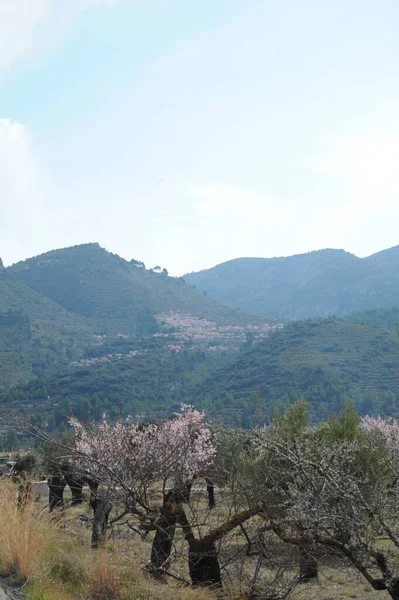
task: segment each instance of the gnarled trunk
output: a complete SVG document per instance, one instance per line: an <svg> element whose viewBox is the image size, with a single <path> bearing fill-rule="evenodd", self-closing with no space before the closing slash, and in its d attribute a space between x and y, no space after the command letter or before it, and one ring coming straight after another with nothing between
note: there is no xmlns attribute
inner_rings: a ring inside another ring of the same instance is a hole
<svg viewBox="0 0 399 600"><path fill-rule="evenodd" d="M188 556L189 572L193 587L205 586L210 587L221 587L222 583L217 551L214 542L206 539L202 540L195 540L189 544L189 552Z"/></svg>
<svg viewBox="0 0 399 600"><path fill-rule="evenodd" d="M95 511L98 497L98 493L99 483L93 480L87 480L90 490L90 495L89 504L91 508Z"/></svg>
<svg viewBox="0 0 399 600"><path fill-rule="evenodd" d="M152 546L151 553L151 558L150 571L153 576L157 577L161 577L165 570L168 568L173 545L173 540L175 532L177 517L176 511L170 511L166 509L161 509L161 513L160 518L157 519L156 524L157 529Z"/></svg>
<svg viewBox="0 0 399 600"><path fill-rule="evenodd" d="M179 517L179 506L181 499L181 490L171 490L165 495L163 505L155 522L156 532L152 546L149 572L155 577L161 578L164 572L168 568L172 550L176 524Z"/></svg>
<svg viewBox="0 0 399 600"><path fill-rule="evenodd" d="M90 506L93 510L94 513L93 518L91 542L91 547L96 550L104 541L109 516L112 506L109 501L101 496L101 491L99 491L99 483L91 479L87 479L87 482L90 487Z"/></svg>
<svg viewBox="0 0 399 600"><path fill-rule="evenodd" d="M64 477L71 491L72 497L72 503L71 501L72 506L80 504L83 502L83 483L82 479L78 476L73 476L75 475L68 473L64 473Z"/></svg>
<svg viewBox="0 0 399 600"><path fill-rule="evenodd" d="M222 525L212 530L204 537L199 541L195 537L184 510L180 509L179 514L179 522L182 528L184 536L189 546L188 563L189 561L189 571L193 586L206 586L221 587L222 585L218 555L215 544L217 540L221 539L231 531L255 515L265 512L263 505L258 505L249 509L238 512Z"/></svg>

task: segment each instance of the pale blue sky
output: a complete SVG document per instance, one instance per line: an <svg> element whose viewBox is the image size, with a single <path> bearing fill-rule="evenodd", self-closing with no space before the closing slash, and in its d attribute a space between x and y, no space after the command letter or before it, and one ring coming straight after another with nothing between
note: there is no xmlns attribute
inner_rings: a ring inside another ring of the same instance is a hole
<svg viewBox="0 0 399 600"><path fill-rule="evenodd" d="M149 267L160 264L176 274L208 267L234 257L287 255L327 247L342 248L362 256L399 243L399 76L399 4L394 0L111 0L0 0L0 255L6 264L57 247L95 241L121 256L143 260Z"/></svg>

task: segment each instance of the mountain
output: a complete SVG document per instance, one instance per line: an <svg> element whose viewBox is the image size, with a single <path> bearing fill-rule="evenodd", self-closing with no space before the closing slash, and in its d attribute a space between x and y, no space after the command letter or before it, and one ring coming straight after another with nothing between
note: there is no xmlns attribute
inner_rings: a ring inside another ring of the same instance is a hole
<svg viewBox="0 0 399 600"><path fill-rule="evenodd" d="M70 313L61 306L49 298L47 298L30 286L26 284L12 273L12 269L3 269L0 269L0 313L10 310L17 311L28 315L32 321L33 327L39 329L44 334L53 336L58 336L72 334L79 332L88 332L88 323L83 319Z"/></svg>
<svg viewBox="0 0 399 600"><path fill-rule="evenodd" d="M93 366L100 362L111 362L125 356L136 356L136 352L150 352L154 351L176 352L190 346L193 351L202 347L218 352L234 349L246 340L247 335L257 338L267 335L270 328L264 320L224 306L184 282L182 278L168 277L166 270L146 270L141 262L134 260L129 262L95 244L83 245L52 251L5 268L0 262L0 390L36 379L48 379L66 369L81 369L83 365Z"/></svg>
<svg viewBox="0 0 399 600"><path fill-rule="evenodd" d="M144 269L139 261L133 260L129 262L114 254L108 252L95 243L91 243L53 251L16 264L7 270L17 279L70 313L86 319L98 334L110 334L143 335L155 333L159 329L158 316L170 311L186 313L201 318L207 318L222 323L256 322L256 320L222 305L185 283L183 279L170 277L164 273Z"/></svg>
<svg viewBox="0 0 399 600"><path fill-rule="evenodd" d="M342 250L327 249L284 258L241 258L222 263L210 269L185 275L186 280L219 301L233 307L256 314L279 319L297 319L323 317L332 315L343 316L355 311L394 306L399 303L399 246L362 259Z"/></svg>
<svg viewBox="0 0 399 600"><path fill-rule="evenodd" d="M67 359L72 360L80 355L83 347L90 338L90 328L84 319L70 314L63 308L17 279L7 270L3 268L0 271L0 390L17 383L28 381L33 378L53 373Z"/></svg>
<svg viewBox="0 0 399 600"><path fill-rule="evenodd" d="M397 335L381 329L367 327L350 323L334 318L295 322L271 334L267 339L240 353L232 363L225 366L200 384L194 393L194 397L201 398L208 410L227 414L237 412L247 414L256 412L260 400L264 416L274 415L279 408L284 408L300 398L308 400L312 408L312 415L315 420L326 418L331 411L339 411L346 399L351 398L362 413L390 415L399 411L399 340Z"/></svg>
<svg viewBox="0 0 399 600"><path fill-rule="evenodd" d="M325 419L331 411L338 411L350 397L361 412L388 415L399 413L399 339L394 328L399 308L381 308L352 313L344 321L335 317L298 321L284 326L221 304L182 279L170 277L163 269L148 270L137 260L127 261L95 244L86 244L46 253L0 270L0 405L8 412L26 415L50 430L61 427L65 417L72 412L81 418L101 418L104 412L113 418L121 412L141 418L164 416L184 402L204 408L215 420L248 426L269 418L298 399L309 400L314 420ZM361 260L343 251L326 250L284 259L240 259L215 268L230 272L231 283L256 281L256 273L263 272L256 286L248 292L248 304L261 299L259 290L274 288L267 305L277 313L293 316L309 311L350 312L352 306L370 301L382 302L394 297L397 248ZM3 415L3 430L11 423Z"/></svg>
<svg viewBox="0 0 399 600"><path fill-rule="evenodd" d="M376 253L365 259L365 261L371 264L384 271L388 274L394 276L398 276L399 254L399 246L396 246Z"/></svg>

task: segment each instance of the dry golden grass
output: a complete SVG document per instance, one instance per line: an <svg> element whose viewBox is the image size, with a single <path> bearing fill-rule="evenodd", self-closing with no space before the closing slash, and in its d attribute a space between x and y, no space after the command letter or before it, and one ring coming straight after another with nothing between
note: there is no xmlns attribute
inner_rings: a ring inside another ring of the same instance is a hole
<svg viewBox="0 0 399 600"><path fill-rule="evenodd" d="M16 511L16 488L8 479L0 479L0 562L4 570L25 582L33 578L40 570L43 555L52 539L54 530L46 524L46 518L40 519L34 506L31 502L22 510Z"/></svg>
<svg viewBox="0 0 399 600"><path fill-rule="evenodd" d="M203 590L194 590L182 586L173 580L166 585L155 581L142 570L142 548L135 539L116 539L108 543L105 549L93 552L90 548L90 526L79 521L79 515L88 510L85 506L67 509L64 514L60 513L50 516L45 501L37 502L32 501L21 511L16 510L17 488L8 480L0 478L0 565L4 573L12 576L12 580L24 586L30 600L213 600L216 596Z"/></svg>
<svg viewBox="0 0 399 600"><path fill-rule="evenodd" d="M155 582L141 567L150 554L151 538L144 542L126 527L107 540L106 547L98 551L90 551L90 523L82 521L79 517L83 513L90 516L90 510L86 505L68 508L65 513L50 518L45 500L30 503L23 511L16 511L16 489L9 480L0 479L0 561L2 568L22 583L27 582L25 589L30 600L217 600L217 593L190 589L169 576L166 583ZM352 597L361 600L385 600L386 592L374 592L354 570L347 568L332 568L321 565L319 583L297 586L293 593L292 600L345 600ZM180 533L176 531L176 558L171 572L183 579L188 579L187 566L187 547ZM226 582L230 582L226 589L226 598L246 598L238 579L237 565L232 564L225 574ZM218 508L209 515L200 494L198 510L207 529L226 517L220 503ZM230 543L240 543L237 532L231 536Z"/></svg>

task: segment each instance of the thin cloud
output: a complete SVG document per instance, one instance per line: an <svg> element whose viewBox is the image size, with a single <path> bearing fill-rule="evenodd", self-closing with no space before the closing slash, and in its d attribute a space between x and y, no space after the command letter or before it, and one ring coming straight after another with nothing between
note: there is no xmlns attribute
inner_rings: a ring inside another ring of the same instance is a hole
<svg viewBox="0 0 399 600"><path fill-rule="evenodd" d="M96 6L106 6L111 7L124 0L3 0L0 4L0 72L5 71L13 66L17 62L30 57L37 52L43 51L47 46L51 46L61 41L80 13Z"/></svg>
<svg viewBox="0 0 399 600"><path fill-rule="evenodd" d="M227 214L230 218L234 217L255 219L265 221L282 218L287 215L286 207L274 199L266 198L259 194L254 190L237 187L230 185L215 184L207 186L205 185L198 187L191 192L196 202L194 206L195 210L202 216L208 218L224 218Z"/></svg>
<svg viewBox="0 0 399 600"><path fill-rule="evenodd" d="M48 220L49 214L50 184L44 169L35 155L33 142L28 130L23 124L5 119L0 119L0 236L2 248L1 252L7 252L2 258L7 262L22 258L42 245L39 240L43 240L49 228Z"/></svg>

